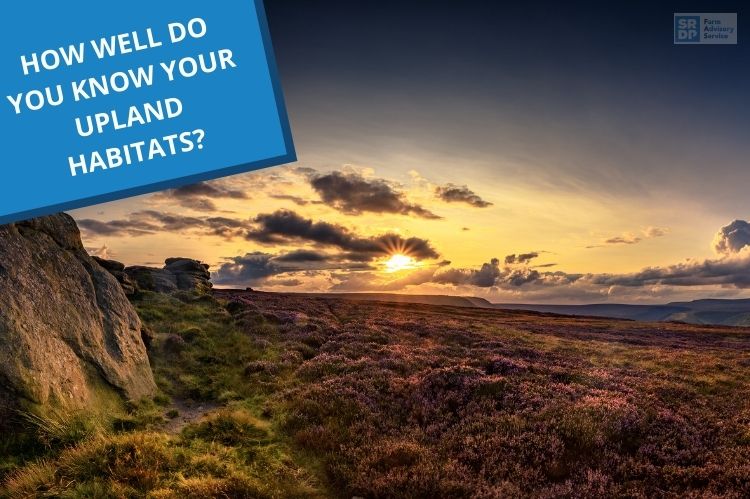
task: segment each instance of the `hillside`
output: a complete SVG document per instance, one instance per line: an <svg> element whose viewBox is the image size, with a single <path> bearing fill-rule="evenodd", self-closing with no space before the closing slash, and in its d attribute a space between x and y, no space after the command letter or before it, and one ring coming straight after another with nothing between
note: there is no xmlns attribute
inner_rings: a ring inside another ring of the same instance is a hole
<svg viewBox="0 0 750 499"><path fill-rule="evenodd" d="M300 296L322 298L329 297L340 299L363 301L377 301L399 303L408 303L449 306L488 308L493 308L494 304L482 298L465 296L437 295L420 295L389 293L299 293Z"/></svg>
<svg viewBox="0 0 750 499"><path fill-rule="evenodd" d="M511 310L524 310L565 315L600 317L607 317L621 319L644 321L670 321L677 314L684 314L690 311L689 306L679 306L671 304L663 305L636 305L612 304L566 305L522 304L493 304L497 308Z"/></svg>
<svg viewBox="0 0 750 499"><path fill-rule="evenodd" d="M6 492L12 497L215 497L615 497L741 497L750 494L750 401L748 366L750 329L553 316L533 312L344 299L215 289L213 297L182 292L168 294L142 291L131 298L150 336L149 356L160 392L154 399L138 401L109 421L62 420L35 429L41 448L27 443L12 465L5 445Z"/></svg>

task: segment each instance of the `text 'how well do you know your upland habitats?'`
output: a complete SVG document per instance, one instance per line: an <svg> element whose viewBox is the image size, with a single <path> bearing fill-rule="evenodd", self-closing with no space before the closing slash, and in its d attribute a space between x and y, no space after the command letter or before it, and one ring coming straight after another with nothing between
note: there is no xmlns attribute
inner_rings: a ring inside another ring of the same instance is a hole
<svg viewBox="0 0 750 499"><path fill-rule="evenodd" d="M171 58L152 64L127 68L99 75L27 90L6 97L15 114L48 112L52 108L71 103L89 102L113 94L121 94L163 83L169 84L202 75L231 70L238 67L232 48L221 48L183 57ZM184 22L171 22L161 27L147 27L142 30L112 35L20 56L20 70L28 79L45 72L60 71L66 67L85 64L92 59L101 60L123 57L137 52L158 50L168 45L182 44L189 40L203 39L210 34L210 26L203 18L194 18ZM67 159L71 177L88 175L130 165L202 150L207 131L199 129L183 130L163 136L151 137L131 143L85 151L74 151ZM185 104L179 97L165 96L161 99L133 104L127 108L105 109L99 112L76 116L70 125L81 138L97 136L178 118L185 112Z"/></svg>

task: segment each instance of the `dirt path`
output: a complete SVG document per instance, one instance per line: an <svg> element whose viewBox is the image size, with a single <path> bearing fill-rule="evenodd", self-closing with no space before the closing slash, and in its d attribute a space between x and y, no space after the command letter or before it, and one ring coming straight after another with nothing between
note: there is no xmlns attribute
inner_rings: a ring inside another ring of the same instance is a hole
<svg viewBox="0 0 750 499"><path fill-rule="evenodd" d="M211 403L203 402L199 403L190 401L174 400L172 404L168 406L165 412L165 416L166 422L163 428L167 433L173 434L177 434L186 426L202 419L210 413L222 406ZM172 411L177 411L178 415L172 419L167 416Z"/></svg>

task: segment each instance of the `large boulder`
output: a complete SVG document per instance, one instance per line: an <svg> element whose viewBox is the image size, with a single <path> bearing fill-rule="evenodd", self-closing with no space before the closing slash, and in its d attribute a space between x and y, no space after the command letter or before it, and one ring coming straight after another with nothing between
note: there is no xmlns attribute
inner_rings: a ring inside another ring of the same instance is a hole
<svg viewBox="0 0 750 499"><path fill-rule="evenodd" d="M113 260L109 260L93 256L92 258L103 268L112 274L120 284L127 296L133 296L136 292L136 285L124 271L125 267L122 263Z"/></svg>
<svg viewBox="0 0 750 499"><path fill-rule="evenodd" d="M142 266L126 267L124 272L140 289L165 293L169 293L177 291L192 291L200 293L208 293L212 287L210 280L209 266L196 260L185 258L170 258L165 261L165 266L161 269Z"/></svg>
<svg viewBox="0 0 750 499"><path fill-rule="evenodd" d="M0 227L0 427L21 410L39 413L84 410L92 412L115 404L119 394L127 399L138 399L155 393L155 384L141 335L141 322L115 277L87 254L81 242L79 230L72 218L64 213Z"/></svg>

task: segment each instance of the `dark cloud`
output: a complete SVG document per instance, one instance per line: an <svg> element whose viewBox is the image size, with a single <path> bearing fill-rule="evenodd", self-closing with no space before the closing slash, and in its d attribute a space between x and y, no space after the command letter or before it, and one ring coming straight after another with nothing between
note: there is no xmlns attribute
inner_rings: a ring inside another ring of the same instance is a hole
<svg viewBox="0 0 750 499"><path fill-rule="evenodd" d="M159 225L143 220L136 221L131 218L126 219L116 220L105 222L93 219L82 219L77 221L78 225L87 235L100 236L111 236L115 237L127 235L134 237L153 234L160 230Z"/></svg>
<svg viewBox="0 0 750 499"><path fill-rule="evenodd" d="M381 179L368 179L356 173L349 173L333 172L324 175L312 174L308 176L311 186L318 194L324 203L344 213L351 215L359 215L364 212L381 213L391 213L415 216L428 219L440 219L441 217L419 205L410 203L402 192L397 191L392 185Z"/></svg>
<svg viewBox="0 0 750 499"><path fill-rule="evenodd" d="M271 198L281 200L286 200L290 201L299 206L305 206L311 203L310 202L300 197L291 195L270 195Z"/></svg>
<svg viewBox="0 0 750 499"><path fill-rule="evenodd" d="M737 253L745 247L750 245L750 223L743 220L735 220L720 229L713 240L713 248L718 254L727 255Z"/></svg>
<svg viewBox="0 0 750 499"><path fill-rule="evenodd" d="M319 173L318 171L312 168L308 167L296 167L292 169L293 172L299 175L310 178L318 175Z"/></svg>
<svg viewBox="0 0 750 499"><path fill-rule="evenodd" d="M330 257L325 254L308 250L296 250L277 257L276 260L282 262L316 262L327 261Z"/></svg>
<svg viewBox="0 0 750 499"><path fill-rule="evenodd" d="M129 214L126 218L104 222L92 219L86 219L78 220L78 224L88 236L129 236L134 237L151 235L161 232L174 232L195 231L207 235L215 235L230 239L243 233L248 222L224 217L194 217L153 210L145 210Z"/></svg>
<svg viewBox="0 0 750 499"><path fill-rule="evenodd" d="M214 212L219 210L216 205L211 199L248 199L247 194L242 191L228 188L223 186L221 182L213 182L211 183L202 182L180 187L175 189L171 189L154 195L155 199L165 199L175 201L182 206L196 211L207 212Z"/></svg>
<svg viewBox="0 0 750 499"><path fill-rule="evenodd" d="M209 217L204 219L206 233L209 235L215 235L230 240L241 235L245 232L247 225L247 221L224 217Z"/></svg>
<svg viewBox="0 0 750 499"><path fill-rule="evenodd" d="M638 236L626 235L618 236L603 240L605 244L626 244L628 245L632 244L636 244L642 241L642 238Z"/></svg>
<svg viewBox="0 0 750 499"><path fill-rule="evenodd" d="M176 198L191 198L195 197L216 198L248 199L247 194L241 191L226 188L219 184L213 183L200 182L195 184L184 186L167 191L172 196Z"/></svg>
<svg viewBox="0 0 750 499"><path fill-rule="evenodd" d="M396 234L386 234L374 237L360 237L342 226L321 221L317 222L304 218L293 211L280 210L270 214L260 214L254 220L256 226L246 234L247 239L266 244L282 244L298 241L313 243L321 246L336 247L355 256L357 260L367 261L394 253L405 253L417 259L430 259L440 257L427 240L414 237L406 238Z"/></svg>
<svg viewBox="0 0 750 499"><path fill-rule="evenodd" d="M222 264L212 275L212 281L217 284L222 285L250 285L255 284L268 278L285 272L276 265L273 261L273 255L261 252L252 252L243 256L233 257L230 262Z"/></svg>
<svg viewBox="0 0 750 499"><path fill-rule="evenodd" d="M219 210L215 203L209 199L205 198L183 198L179 200L179 204L184 207L197 211L206 212L215 212Z"/></svg>
<svg viewBox="0 0 750 499"><path fill-rule="evenodd" d="M438 198L450 203L457 202L465 203L478 208L485 208L493 205L493 203L485 201L466 186L460 186L453 184L448 184L444 186L439 186L435 189L435 193Z"/></svg>
<svg viewBox="0 0 750 499"><path fill-rule="evenodd" d="M519 255L513 254L509 255L505 257L505 265L518 264L525 264L539 256L539 252L528 252L530 253L517 254Z"/></svg>
<svg viewBox="0 0 750 499"><path fill-rule="evenodd" d="M241 256L229 258L227 262L219 266L212 276L212 280L217 284L242 286L253 285L285 285L281 279L271 279L283 274L301 274L311 278L324 272L339 271L351 272L363 270L367 271L374 270L372 266L348 259L345 255L337 254L329 254L308 250L296 250L275 255L263 252L254 252Z"/></svg>
<svg viewBox="0 0 750 499"><path fill-rule="evenodd" d="M405 238L400 235L391 233L370 237L361 236L340 225L303 218L294 211L282 210L268 214L261 214L251 220L243 220L220 216L210 217L196 217L152 210L144 210L132 213L121 219L102 221L91 219L78 220L79 225L87 237L103 236L118 237L126 236L135 237L151 235L163 232L182 233L194 233L198 235L223 237L228 240L240 237L266 245L304 243L341 250L336 261L367 262L396 253L406 254L418 260L439 258L439 254L427 240L416 237ZM332 260L330 256L321 257L312 251L301 250L288 254L283 258L312 261Z"/></svg>

